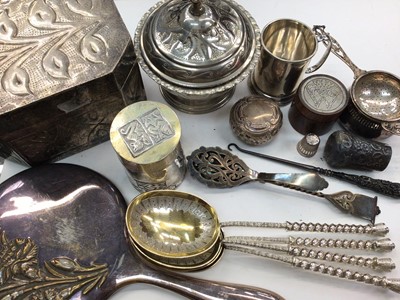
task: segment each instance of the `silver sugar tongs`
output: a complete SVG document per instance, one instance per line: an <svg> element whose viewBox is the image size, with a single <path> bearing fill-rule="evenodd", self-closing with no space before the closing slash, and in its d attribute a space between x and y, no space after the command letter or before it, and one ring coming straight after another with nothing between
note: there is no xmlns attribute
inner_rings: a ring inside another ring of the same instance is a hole
<svg viewBox="0 0 400 300"><path fill-rule="evenodd" d="M377 197L371 197L360 194L354 194L348 191L342 191L332 194L326 194L308 189L289 181L285 182L276 180L272 181L264 181L260 178L259 173L251 169L240 159L229 151L216 147L200 147L187 157L188 161L188 168L192 176L202 183L210 187L225 188L229 188L253 181L266 182L322 198L326 199L342 211L367 220L374 224L376 215L380 214L380 210L377 204Z"/></svg>

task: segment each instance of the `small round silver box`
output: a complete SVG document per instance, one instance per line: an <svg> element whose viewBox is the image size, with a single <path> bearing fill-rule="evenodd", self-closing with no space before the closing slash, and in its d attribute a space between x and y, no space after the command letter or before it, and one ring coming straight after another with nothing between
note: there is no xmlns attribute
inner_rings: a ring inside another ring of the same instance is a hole
<svg viewBox="0 0 400 300"><path fill-rule="evenodd" d="M269 143L282 127L282 113L278 105L274 101L261 96L252 95L252 96L244 97L235 103L230 112L230 125L235 135L245 143L251 145L257 145Z"/></svg>

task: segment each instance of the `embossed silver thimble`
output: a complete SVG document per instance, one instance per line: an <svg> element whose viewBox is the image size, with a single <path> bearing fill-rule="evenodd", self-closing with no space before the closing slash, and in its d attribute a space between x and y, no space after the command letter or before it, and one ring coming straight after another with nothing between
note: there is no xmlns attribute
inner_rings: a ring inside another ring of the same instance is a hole
<svg viewBox="0 0 400 300"><path fill-rule="evenodd" d="M317 134L312 133L310 133L306 135L298 142L297 146L297 150L302 156L307 157L311 157L315 155L318 149L320 143L320 139Z"/></svg>

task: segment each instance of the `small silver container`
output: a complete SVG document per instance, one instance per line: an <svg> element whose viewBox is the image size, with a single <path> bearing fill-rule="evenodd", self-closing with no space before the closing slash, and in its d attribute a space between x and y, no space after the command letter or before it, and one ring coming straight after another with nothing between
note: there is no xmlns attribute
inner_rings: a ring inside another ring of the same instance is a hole
<svg viewBox="0 0 400 300"><path fill-rule="evenodd" d="M186 171L185 158L180 144L181 130L181 126L178 118L174 111L166 105L157 102L149 101L142 101L128 106L117 114L111 126L110 135L110 139L113 147L122 163L126 169L130 180L134 187L141 192L162 189L174 189L183 181Z"/></svg>
<svg viewBox="0 0 400 300"><path fill-rule="evenodd" d="M259 96L254 95L252 96L244 97L235 103L230 112L230 125L235 135L245 143L251 145L256 145L265 144L271 141L278 132L282 126L282 113L278 105L275 101Z"/></svg>
<svg viewBox="0 0 400 300"><path fill-rule="evenodd" d="M152 7L143 17L137 27L135 37L135 50L142 68L160 87L165 100L175 108L186 113L206 113L217 109L226 103L231 97L237 84L246 78L254 67L258 59L260 51L259 28L250 14L232 0L213 1L209 0L192 0L188 1L176 0L164 0Z"/></svg>
<svg viewBox="0 0 400 300"><path fill-rule="evenodd" d="M320 136L328 132L333 126L348 104L349 96L345 86L338 80L331 76L323 74L317 74L308 77L302 81L296 93L288 113L289 122L296 131L305 135L309 133L313 133Z"/></svg>

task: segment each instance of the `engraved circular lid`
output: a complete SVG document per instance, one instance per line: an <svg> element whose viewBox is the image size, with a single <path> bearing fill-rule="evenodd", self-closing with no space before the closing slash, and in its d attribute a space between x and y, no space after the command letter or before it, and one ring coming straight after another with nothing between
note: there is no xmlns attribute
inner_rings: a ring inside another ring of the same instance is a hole
<svg viewBox="0 0 400 300"><path fill-rule="evenodd" d="M220 226L217 215L214 209L204 201L198 197L188 193L169 190L160 190L143 193L138 196L129 204L126 215L126 221L128 232L130 239L147 252L165 258L182 258L195 257L205 253L212 249L216 243L220 241Z"/></svg>
<svg viewBox="0 0 400 300"><path fill-rule="evenodd" d="M260 52L259 31L257 24L247 11L231 0L192 0L188 1L176 0L163 0L158 3L145 14L137 26L135 37L135 49L140 64L146 73L159 84L165 88L175 90L179 89L191 95L199 92L194 89L209 89L211 94L215 92L215 86L220 91L231 88L237 83L243 80L255 66Z"/></svg>
<svg viewBox="0 0 400 300"><path fill-rule="evenodd" d="M282 113L277 103L274 101L261 96L254 95L248 96L241 99L235 103L230 112L230 124L233 131L241 140L248 144L253 145L263 144L269 142L279 131L282 125Z"/></svg>
<svg viewBox="0 0 400 300"><path fill-rule="evenodd" d="M179 143L181 135L181 126L178 117L171 108L164 104L152 101L140 101L126 107L117 114L112 123L110 131L110 140L117 154L125 160L129 162L140 164L149 164L160 161L169 155L176 148Z"/></svg>
<svg viewBox="0 0 400 300"><path fill-rule="evenodd" d="M303 80L299 87L298 96L305 107L312 112L319 115L338 117L347 105L349 97L345 86L337 79L331 76L322 74L318 74L309 77Z"/></svg>

